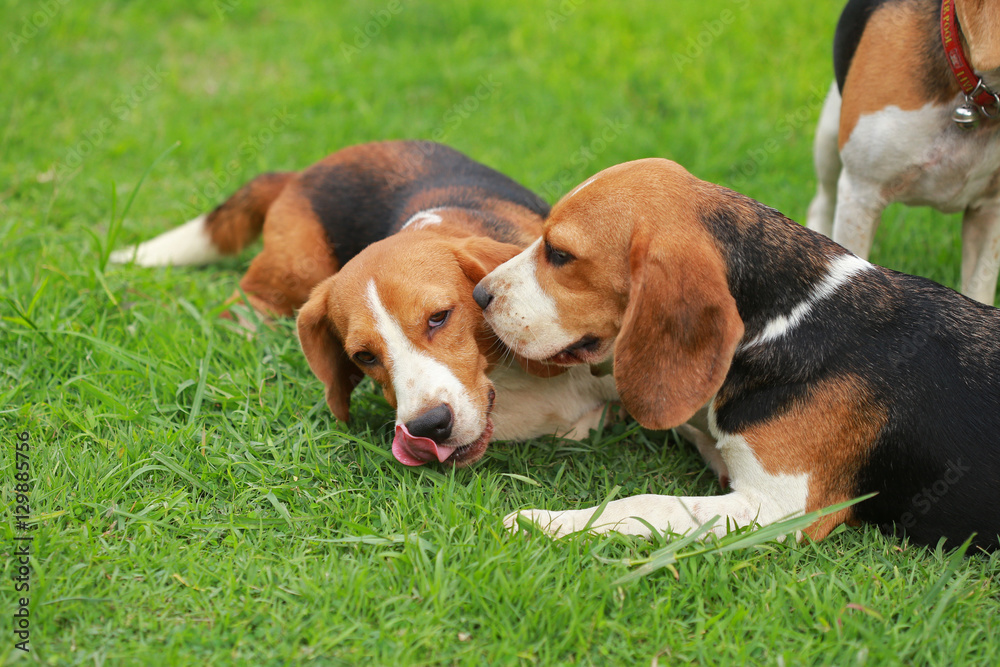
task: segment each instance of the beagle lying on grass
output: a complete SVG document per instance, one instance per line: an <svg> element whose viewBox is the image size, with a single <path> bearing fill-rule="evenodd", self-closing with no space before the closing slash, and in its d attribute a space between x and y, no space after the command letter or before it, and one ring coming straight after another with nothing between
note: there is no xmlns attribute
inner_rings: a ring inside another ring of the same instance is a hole
<svg viewBox="0 0 1000 667"><path fill-rule="evenodd" d="M515 359L491 333L471 295L475 285L489 270L510 258L539 236L549 206L533 193L507 177L441 144L418 141L393 141L349 147L300 172L264 174L250 181L215 210L143 244L113 253L112 260L144 265L201 264L241 250L263 232L264 246L239 284L254 308L264 316L291 315L299 307L298 333L311 369L325 385L327 402L338 419L349 420L349 395L366 373L379 383L397 414L392 453L406 466L436 460L463 467L479 459L493 439L525 439L555 433L578 439L599 425L606 402L616 398L613 378L595 378L586 367L567 372Z"/></svg>
<svg viewBox="0 0 1000 667"><path fill-rule="evenodd" d="M963 211L962 293L985 303L994 304L1000 260L1000 97L1000 2L993 0L865 0L849 0L838 23L834 43L835 81L826 99L815 137L815 162L819 184L808 214L808 227L825 234L863 258L867 258L883 209L893 202L931 206L947 213Z"/></svg>
<svg viewBox="0 0 1000 667"><path fill-rule="evenodd" d="M697 179L674 162L648 158L609 168L577 187L554 207L541 239L487 276L473 291L491 327L516 354L567 366L599 363L613 355L614 374L624 407L646 428L667 429L683 423L707 403L711 430L728 471L732 493L713 497L638 496L610 502L590 530L649 535L649 529L684 533L721 514L714 532L724 534L727 523L763 525L877 491L877 496L818 520L804 532L815 540L825 537L837 524L864 521L907 532L915 542L930 544L945 536L954 547L975 531L975 546L995 549L1000 531L1000 310L980 304L932 282L869 264L825 237L740 194ZM519 513L556 537L583 529L597 508L565 511L523 510ZM518 512L505 519L514 528Z"/></svg>

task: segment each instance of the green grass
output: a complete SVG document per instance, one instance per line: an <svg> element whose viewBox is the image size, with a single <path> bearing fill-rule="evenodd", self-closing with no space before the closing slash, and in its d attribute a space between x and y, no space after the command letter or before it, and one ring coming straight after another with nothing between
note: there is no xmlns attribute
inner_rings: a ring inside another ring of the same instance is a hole
<svg viewBox="0 0 1000 667"><path fill-rule="evenodd" d="M715 494L715 482L693 452L666 435L623 424L590 442L497 443L478 467L457 471L402 468L388 455L393 413L367 382L356 392L350 428L331 418L287 321L251 340L217 315L254 252L203 270L105 267L108 247L146 239L200 212L259 170L299 168L342 146L382 138L419 137L443 140L554 198L597 170L621 161L654 155L675 158L703 178L734 186L800 220L812 195L811 141L820 101L831 77L829 45L841 1L771 3L715 0L696 3L539 1L447 3L272 3L220 0L213 2L5 3L0 10L4 39L0 70L0 402L4 504L13 510L15 434L30 433L32 477L31 655L15 650L10 620L0 634L0 660L13 663L78 664L626 664L992 664L1000 650L999 556L949 560L949 551L916 548L868 529L840 529L820 544L777 544L689 557L628 583L615 583L664 544L611 536L562 540L506 535L499 518L515 508L596 505L612 491ZM927 211L892 208L875 243L875 261L956 285L959 273L958 220ZM15 613L14 520L10 512L2 532L2 614ZM392 19L356 54L343 49L383 9ZM179 142L151 171L118 229L124 205L149 165Z"/></svg>

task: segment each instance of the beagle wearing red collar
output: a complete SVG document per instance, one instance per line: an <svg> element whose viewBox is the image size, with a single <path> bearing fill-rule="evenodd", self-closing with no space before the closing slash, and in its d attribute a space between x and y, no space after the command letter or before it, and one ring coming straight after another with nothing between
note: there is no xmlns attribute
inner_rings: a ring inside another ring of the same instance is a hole
<svg viewBox="0 0 1000 667"><path fill-rule="evenodd" d="M212 212L143 244L111 255L118 262L134 260L141 265L200 264L241 250L263 232L264 246L239 284L254 308L264 316L289 315L301 307L297 323L300 342L312 370L325 385L327 402L338 419L349 420L349 395L365 374L377 381L397 413L392 453L405 465L419 465L434 460L461 467L481 458L491 439L524 439L555 433L578 439L599 425L606 403L616 397L612 378L595 378L586 367L567 373L514 358L488 329L471 293L475 285L489 270L510 258L539 236L549 206L535 194L507 177L441 144L418 141L392 141L348 147L302 171L259 175Z"/></svg>
<svg viewBox="0 0 1000 667"><path fill-rule="evenodd" d="M1000 522L1000 310L975 302L935 283L875 266L752 199L694 177L674 162L650 158L611 167L575 188L554 207L540 239L489 274L473 292L493 330L516 354L561 365L596 364L613 356L613 372L624 407L645 427L664 430L683 423L707 404L710 430L728 470L732 493L711 497L638 496L610 502L598 518L594 508L567 511L523 510L506 518L512 528L519 513L556 537L580 530L594 519L591 531L648 535L651 530L685 533L720 514L714 532L724 534L727 525L766 524L873 492L877 496L818 520L804 532L818 541L840 523L868 522L908 533L915 542L932 545L943 536L954 546L974 532L977 547L996 548Z"/></svg>
<svg viewBox="0 0 1000 667"><path fill-rule="evenodd" d="M1000 97L1000 2L989 0L849 0L842 14L834 38L835 80L826 99L815 135L815 158L819 189L808 211L808 228L824 233L863 258L867 258L883 209L892 202L931 206L946 213L962 211L962 293L987 304L994 304L1000 260Z"/></svg>

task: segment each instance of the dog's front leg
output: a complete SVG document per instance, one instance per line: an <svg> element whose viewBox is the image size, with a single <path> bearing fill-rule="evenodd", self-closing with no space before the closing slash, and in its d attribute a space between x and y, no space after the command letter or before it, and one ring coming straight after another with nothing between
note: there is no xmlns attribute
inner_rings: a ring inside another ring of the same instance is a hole
<svg viewBox="0 0 1000 667"><path fill-rule="evenodd" d="M784 517L787 513L767 502L755 501L738 491L724 495L704 497L682 497L655 495L637 495L608 503L600 515L594 518L599 506L580 510L555 511L536 509L521 510L505 517L504 525L515 533L518 529L518 517L532 522L551 537L558 538L586 529L593 534L612 532L647 537L651 535L650 527L661 534L666 532L682 534L700 526L717 515L721 517L710 531L722 537L730 527L750 525L754 520L763 525Z"/></svg>
<svg viewBox="0 0 1000 667"><path fill-rule="evenodd" d="M832 239L864 260L869 256L875 233L881 220L881 214L887 204L880 186L868 180L854 177L846 167L840 174L837 191L837 204L833 228Z"/></svg>
<svg viewBox="0 0 1000 667"><path fill-rule="evenodd" d="M841 97L836 82L833 82L825 100L816 131L814 142L814 164L817 176L817 192L809 207L807 215L807 224L808 228L830 237L832 233L837 197L837 188L838 178L842 167L838 143L838 138L841 107Z"/></svg>
<svg viewBox="0 0 1000 667"><path fill-rule="evenodd" d="M988 305L993 305L1000 268L1000 207L1000 201L992 200L973 208L966 209L963 219L962 240L963 247L962 266L962 294Z"/></svg>

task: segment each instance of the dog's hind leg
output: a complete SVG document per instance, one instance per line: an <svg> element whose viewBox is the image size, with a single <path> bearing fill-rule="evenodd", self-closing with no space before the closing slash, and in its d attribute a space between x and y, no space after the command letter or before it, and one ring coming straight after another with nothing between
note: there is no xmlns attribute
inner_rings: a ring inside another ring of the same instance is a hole
<svg viewBox="0 0 1000 667"><path fill-rule="evenodd" d="M839 150L838 140L841 106L841 97L835 81L827 94L818 123L814 143L814 162L817 178L817 192L809 207L807 215L807 227L830 237L833 232L834 215L837 202L837 182L842 166Z"/></svg>
<svg viewBox="0 0 1000 667"><path fill-rule="evenodd" d="M335 273L339 267L331 251L331 245L322 226L307 201L292 187L271 206L263 226L263 249L252 261L240 284L251 306L264 318L289 317L304 304L313 288L320 282ZM230 303L243 300L238 290L230 299Z"/></svg>
<svg viewBox="0 0 1000 667"><path fill-rule="evenodd" d="M967 209L964 213L962 235L963 252L962 265L962 294L989 305L993 305L996 291L998 275L1000 271L1000 201L994 200L977 207Z"/></svg>

